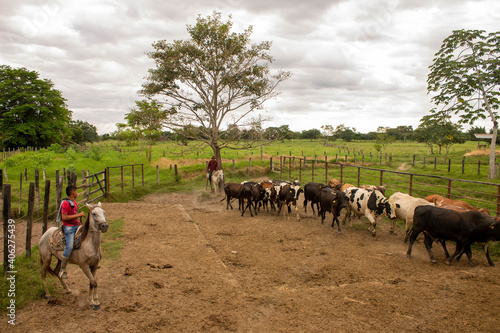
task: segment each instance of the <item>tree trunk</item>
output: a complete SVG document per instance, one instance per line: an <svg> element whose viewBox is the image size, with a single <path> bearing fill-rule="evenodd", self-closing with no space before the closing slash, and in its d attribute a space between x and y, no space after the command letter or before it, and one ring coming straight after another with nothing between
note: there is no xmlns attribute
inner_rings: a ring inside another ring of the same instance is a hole
<svg viewBox="0 0 500 333"><path fill-rule="evenodd" d="M496 178L496 166L495 162L496 146L497 134L498 130L496 121L494 123L493 132L493 136L491 142L490 152L489 161L489 166L488 179L492 179Z"/></svg>

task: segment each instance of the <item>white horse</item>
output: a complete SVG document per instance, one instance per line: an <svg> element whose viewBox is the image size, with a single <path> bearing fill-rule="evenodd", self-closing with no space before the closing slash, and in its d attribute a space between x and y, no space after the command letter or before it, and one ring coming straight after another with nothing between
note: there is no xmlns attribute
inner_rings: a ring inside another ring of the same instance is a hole
<svg viewBox="0 0 500 333"><path fill-rule="evenodd" d="M219 186L220 182L224 180L224 177L223 170L220 169L212 172L212 176L210 178L208 172L207 174L207 181L211 182L210 183L211 189L212 194L215 190L215 189L219 190Z"/></svg>
<svg viewBox="0 0 500 333"><path fill-rule="evenodd" d="M101 243L101 232L106 232L109 226L106 220L104 211L101 207L100 201L96 206L87 204L89 211L86 222L84 226L80 248L72 250L68 263L76 264L80 267L90 281L89 298L90 296L90 306L94 309L100 309L100 303L97 291L96 272L102 256L100 245ZM65 281L58 276L61 266L62 257L64 250L55 250L50 245L50 238L59 229L56 227L50 227L42 236L39 242L39 248L41 260L41 274L47 300L51 297L46 284L46 275L47 271L59 278L62 285L67 294L72 293ZM50 266L52 256L57 257L58 261L54 271Z"/></svg>

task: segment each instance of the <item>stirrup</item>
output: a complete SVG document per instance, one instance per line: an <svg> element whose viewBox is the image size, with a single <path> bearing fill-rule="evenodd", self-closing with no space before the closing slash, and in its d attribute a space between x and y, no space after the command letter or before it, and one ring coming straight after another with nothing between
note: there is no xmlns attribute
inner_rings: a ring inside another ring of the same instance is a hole
<svg viewBox="0 0 500 333"><path fill-rule="evenodd" d="M67 274L65 270L61 270L59 274L59 278L64 279L68 279Z"/></svg>

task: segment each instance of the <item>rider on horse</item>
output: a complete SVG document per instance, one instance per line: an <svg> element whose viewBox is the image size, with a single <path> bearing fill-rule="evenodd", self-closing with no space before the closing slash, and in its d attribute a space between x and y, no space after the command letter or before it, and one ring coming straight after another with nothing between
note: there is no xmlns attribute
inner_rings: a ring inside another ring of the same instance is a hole
<svg viewBox="0 0 500 333"><path fill-rule="evenodd" d="M66 187L66 192L69 200L63 200L61 207L61 215L63 223L63 229L65 234L66 242L66 247L62 257L61 268L59 275L59 277L63 279L67 279L66 268L69 258L73 249L74 243L75 234L77 230L81 224L79 217L83 217L86 215L82 212L78 213L78 206L76 200L78 196L77 189L74 185L70 185Z"/></svg>
<svg viewBox="0 0 500 333"><path fill-rule="evenodd" d="M218 170L218 163L215 156L212 156L211 160L208 162L207 167L207 177L211 182L212 173L217 170Z"/></svg>

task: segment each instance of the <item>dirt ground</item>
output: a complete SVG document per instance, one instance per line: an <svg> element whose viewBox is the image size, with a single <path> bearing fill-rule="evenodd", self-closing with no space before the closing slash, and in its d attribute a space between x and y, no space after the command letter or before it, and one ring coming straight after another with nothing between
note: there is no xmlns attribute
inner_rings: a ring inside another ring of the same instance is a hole
<svg viewBox="0 0 500 333"><path fill-rule="evenodd" d="M155 195L138 202L125 204L103 203L109 221L123 216L125 229L123 239L125 244L119 261L105 264L98 270L99 291L102 304L101 310L91 310L88 304L88 281L81 270L75 266L69 268L69 284L74 294L61 296L49 303L43 298L17 311L16 326L11 328L4 316L0 324L0 332L278 332L499 332L500 294L499 271L497 267L489 267L483 253L475 254L473 258L479 267L470 269L466 259L446 267L442 249L436 245L434 252L439 263L431 264L421 239L414 245L412 259L405 258L406 247L401 233L397 236L390 235L388 222L379 224L376 238L371 237L365 230L366 225L344 226L342 236L330 228L331 214L324 226L310 211L306 214L300 204L301 221L264 212L253 218L246 214L242 218L237 210L227 211L220 195L205 196L200 192Z"/></svg>

